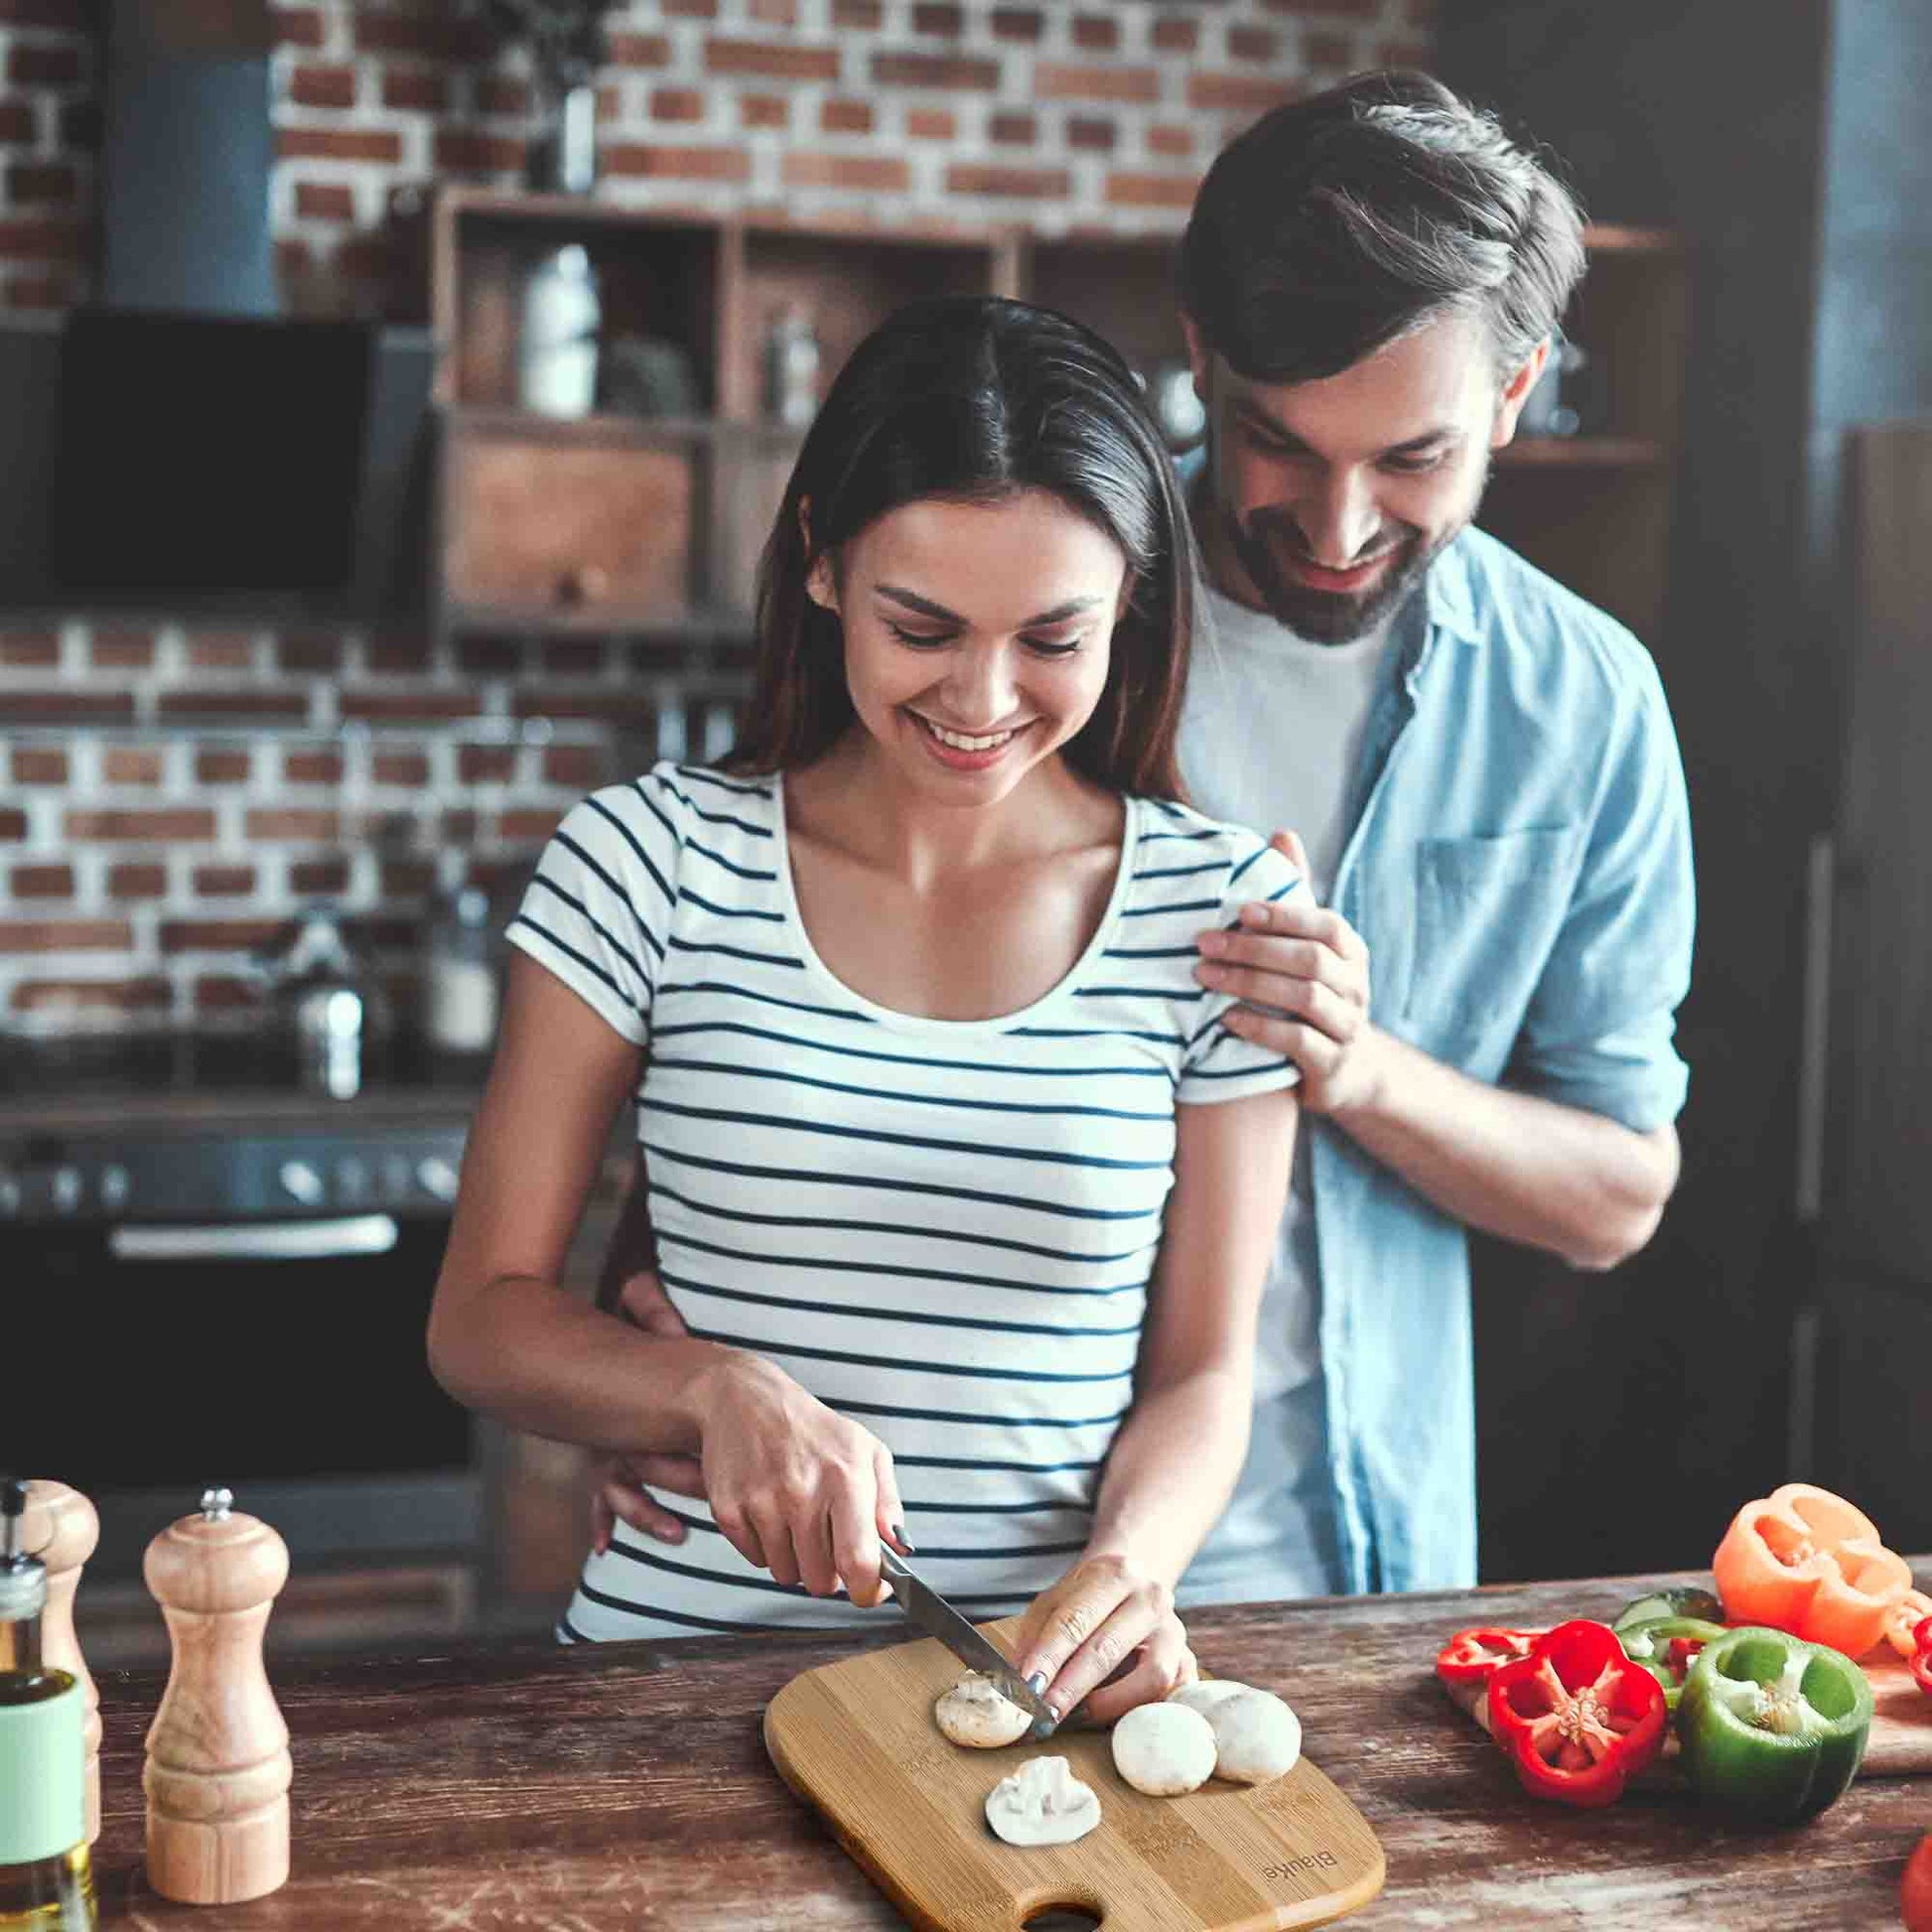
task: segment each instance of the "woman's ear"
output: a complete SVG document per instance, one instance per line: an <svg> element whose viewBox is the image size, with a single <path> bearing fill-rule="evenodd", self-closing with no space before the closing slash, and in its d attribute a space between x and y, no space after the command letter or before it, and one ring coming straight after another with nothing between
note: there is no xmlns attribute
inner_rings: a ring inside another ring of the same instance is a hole
<svg viewBox="0 0 1932 1932"><path fill-rule="evenodd" d="M806 593L813 602L836 615L838 610L836 574L829 553L821 553L809 564L805 582ZM812 537L810 521L810 499L802 496L796 510L804 552L808 558L812 557Z"/></svg>

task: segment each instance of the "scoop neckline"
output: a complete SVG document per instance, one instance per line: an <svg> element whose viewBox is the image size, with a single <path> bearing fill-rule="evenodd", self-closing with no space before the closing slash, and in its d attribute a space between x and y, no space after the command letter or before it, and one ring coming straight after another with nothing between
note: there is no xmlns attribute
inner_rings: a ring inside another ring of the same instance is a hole
<svg viewBox="0 0 1932 1932"><path fill-rule="evenodd" d="M807 975L870 1018L894 1030L963 1036L995 1035L1015 1031L1065 1002L1103 954L1114 935L1132 881L1141 835L1142 802L1133 794L1121 794L1124 809L1120 855L1109 899L1090 939L1064 975L1048 990L1027 1006L1005 1014L976 1019L956 1020L912 1014L877 1003L846 983L824 962L811 938L797 899L790 856L783 772L773 776L777 889L789 935L800 950Z"/></svg>

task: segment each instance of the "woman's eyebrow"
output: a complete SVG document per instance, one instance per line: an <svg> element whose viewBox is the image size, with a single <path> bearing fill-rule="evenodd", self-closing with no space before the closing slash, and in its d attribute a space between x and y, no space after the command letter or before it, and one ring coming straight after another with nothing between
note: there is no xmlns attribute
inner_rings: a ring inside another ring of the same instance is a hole
<svg viewBox="0 0 1932 1932"><path fill-rule="evenodd" d="M957 624L966 622L956 613L903 587L882 583L874 586L877 593L931 619ZM1024 621L1021 627L1028 628L1053 623L1096 608L1105 601L1101 597L1092 596L1071 599Z"/></svg>

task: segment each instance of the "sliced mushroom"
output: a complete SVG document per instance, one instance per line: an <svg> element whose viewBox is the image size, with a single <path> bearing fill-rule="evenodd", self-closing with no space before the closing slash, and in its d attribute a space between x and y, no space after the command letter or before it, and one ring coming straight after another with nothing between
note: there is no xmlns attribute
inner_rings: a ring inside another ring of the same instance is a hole
<svg viewBox="0 0 1932 1932"><path fill-rule="evenodd" d="M1214 1732L1205 1716L1181 1703L1166 1702L1143 1705L1122 1716L1112 1732L1112 1752L1116 1768L1127 1783L1150 1796L1176 1796L1196 1789L1213 1774L1218 1757Z"/></svg>
<svg viewBox="0 0 1932 1932"><path fill-rule="evenodd" d="M985 1801L985 1814L991 1828L1002 1840L1020 1847L1070 1843L1087 1835L1100 1823L1100 1803L1092 1789L1073 1778L1068 1758L1056 1755L1031 1758L1019 1771L996 1784Z"/></svg>
<svg viewBox="0 0 1932 1932"><path fill-rule="evenodd" d="M1250 1687L1231 1680L1201 1679L1180 1687L1172 1693L1167 1701L1195 1711L1205 1716L1222 1701Z"/></svg>
<svg viewBox="0 0 1932 1932"><path fill-rule="evenodd" d="M971 1671L936 1701L933 1718L943 1734L953 1743L974 1748L993 1748L1011 1744L1029 1733L1034 1719L1026 1709L1010 1701L1000 1692L993 1678Z"/></svg>
<svg viewBox="0 0 1932 1932"><path fill-rule="evenodd" d="M1300 1756L1301 1726L1295 1712L1281 1699L1266 1691L1248 1688L1217 1703L1207 1715L1217 1745L1216 1777L1256 1785L1283 1775L1293 1768Z"/></svg>

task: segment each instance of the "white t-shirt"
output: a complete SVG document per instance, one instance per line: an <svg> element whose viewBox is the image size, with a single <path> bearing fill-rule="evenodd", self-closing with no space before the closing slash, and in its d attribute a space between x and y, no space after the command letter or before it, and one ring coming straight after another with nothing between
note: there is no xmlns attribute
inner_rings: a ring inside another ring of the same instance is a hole
<svg viewBox="0 0 1932 1932"><path fill-rule="evenodd" d="M1246 901L1307 891L1295 871L1255 835L1177 806L1129 798L1114 892L1089 947L1056 987L1023 1011L984 1021L933 1021L880 1007L841 983L815 954L792 893L780 780L740 780L669 762L575 807L546 850L508 936L644 1051L637 1112L662 1281L692 1333L768 1355L815 1395L880 1436L895 1456L909 1535L932 1585L981 1618L1017 1611L1062 1573L1086 1542L1101 1462L1129 1404L1145 1300L1173 1175L1176 1104L1229 1100L1294 1084L1295 1067L1220 1026L1230 1001L1194 981L1195 934ZM568 1638L663 1637L715 1630L865 1625L878 1614L779 1585L726 1543L703 1502L658 1494L690 1527L685 1543L669 1548L617 1527L610 1552L590 1557L560 1633Z"/></svg>
<svg viewBox="0 0 1932 1932"><path fill-rule="evenodd" d="M1317 644L1210 589L1206 592L1179 733L1180 765L1189 791L1202 810L1265 835L1291 828L1304 840L1316 898L1325 899L1348 832L1349 790L1396 628L1391 622L1347 644ZM1230 1505L1182 1583L1177 1598L1184 1603L1307 1596L1340 1588L1328 1508L1318 1342L1319 1300L1308 1132L1306 1122L1298 1140L1291 1189L1262 1306L1255 1368L1255 1420L1248 1460Z"/></svg>

